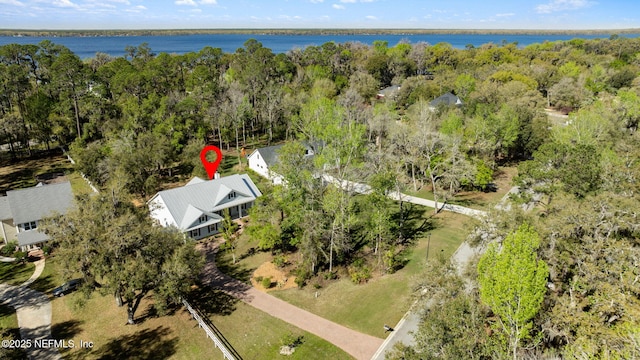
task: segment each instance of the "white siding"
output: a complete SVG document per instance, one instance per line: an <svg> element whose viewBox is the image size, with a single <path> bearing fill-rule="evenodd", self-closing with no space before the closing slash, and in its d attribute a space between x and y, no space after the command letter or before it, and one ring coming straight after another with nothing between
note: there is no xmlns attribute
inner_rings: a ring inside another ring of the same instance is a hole
<svg viewBox="0 0 640 360"><path fill-rule="evenodd" d="M258 151L254 151L253 153L249 155L248 160L249 168L265 178L270 179L268 166Z"/></svg>
<svg viewBox="0 0 640 360"><path fill-rule="evenodd" d="M163 200L161 196L157 196L149 202L150 216L157 221L161 225L165 227L173 226L178 227L178 226Z"/></svg>

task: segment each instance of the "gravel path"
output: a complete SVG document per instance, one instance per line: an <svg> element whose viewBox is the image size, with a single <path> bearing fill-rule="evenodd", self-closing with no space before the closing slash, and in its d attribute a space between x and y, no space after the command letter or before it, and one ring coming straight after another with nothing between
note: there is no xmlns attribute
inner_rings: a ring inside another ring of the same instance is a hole
<svg viewBox="0 0 640 360"><path fill-rule="evenodd" d="M383 339L378 338L355 331L299 308L241 282L224 274L217 269L214 258L217 247L211 242L201 248L206 254L207 260L203 274L205 282L209 285L218 288L252 306L299 328L314 334L332 343L359 360L369 360L383 343Z"/></svg>

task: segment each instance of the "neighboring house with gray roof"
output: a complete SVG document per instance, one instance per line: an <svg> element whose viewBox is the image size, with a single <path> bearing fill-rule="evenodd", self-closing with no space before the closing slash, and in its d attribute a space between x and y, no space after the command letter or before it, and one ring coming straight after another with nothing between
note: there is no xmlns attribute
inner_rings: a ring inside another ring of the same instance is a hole
<svg viewBox="0 0 640 360"><path fill-rule="evenodd" d="M278 145L261 148L254 150L247 158L248 160L249 168L261 176L270 180L274 184L283 184L283 177L273 171L273 166L278 163L278 152L283 145ZM320 145L318 144L313 145L305 144L305 156L313 156Z"/></svg>
<svg viewBox="0 0 640 360"><path fill-rule="evenodd" d="M434 110L440 106L462 106L463 104L462 100L457 96L450 92L448 92L431 101L429 104L430 110Z"/></svg>
<svg viewBox="0 0 640 360"><path fill-rule="evenodd" d="M379 99L391 99L395 98L398 94L402 86L398 85L392 85L381 90L377 93L376 98Z"/></svg>
<svg viewBox="0 0 640 360"><path fill-rule="evenodd" d="M282 184L282 177L274 172L273 171L273 166L278 162L278 151L284 145L275 145L254 150L247 158L250 169L262 176L270 180L275 184Z"/></svg>
<svg viewBox="0 0 640 360"><path fill-rule="evenodd" d="M217 233L222 229L223 211L228 208L231 218L236 219L248 215L248 210L253 206L256 199L262 194L247 174L237 174L207 181L196 177L182 187L161 191L154 195L147 203L149 207L151 217L164 227L174 226L192 238L198 240Z"/></svg>
<svg viewBox="0 0 640 360"><path fill-rule="evenodd" d="M37 230L39 223L43 218L56 214L65 214L74 204L74 197L69 181L61 183L46 185L40 185L30 188L8 191L6 197L0 198L0 231L6 243L17 239L20 249L27 250L40 246L49 239L45 234Z"/></svg>

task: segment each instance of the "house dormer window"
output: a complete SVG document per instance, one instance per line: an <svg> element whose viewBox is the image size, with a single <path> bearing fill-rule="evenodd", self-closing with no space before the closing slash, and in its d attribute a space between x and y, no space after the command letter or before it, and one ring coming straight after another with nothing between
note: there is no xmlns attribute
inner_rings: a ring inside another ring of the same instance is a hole
<svg viewBox="0 0 640 360"><path fill-rule="evenodd" d="M228 199L233 199L237 196L235 191L231 192L228 195Z"/></svg>
<svg viewBox="0 0 640 360"><path fill-rule="evenodd" d="M206 215L202 215L199 219L200 223L207 221L207 217Z"/></svg>

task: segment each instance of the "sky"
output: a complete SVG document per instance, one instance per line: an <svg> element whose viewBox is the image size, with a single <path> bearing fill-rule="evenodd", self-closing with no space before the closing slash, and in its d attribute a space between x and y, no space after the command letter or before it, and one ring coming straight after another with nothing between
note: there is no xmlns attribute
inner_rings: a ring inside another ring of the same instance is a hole
<svg viewBox="0 0 640 360"><path fill-rule="evenodd" d="M0 29L196 29L235 28L364 28L479 29L617 29L640 28L640 0L439 0L189 0L0 0Z"/></svg>

